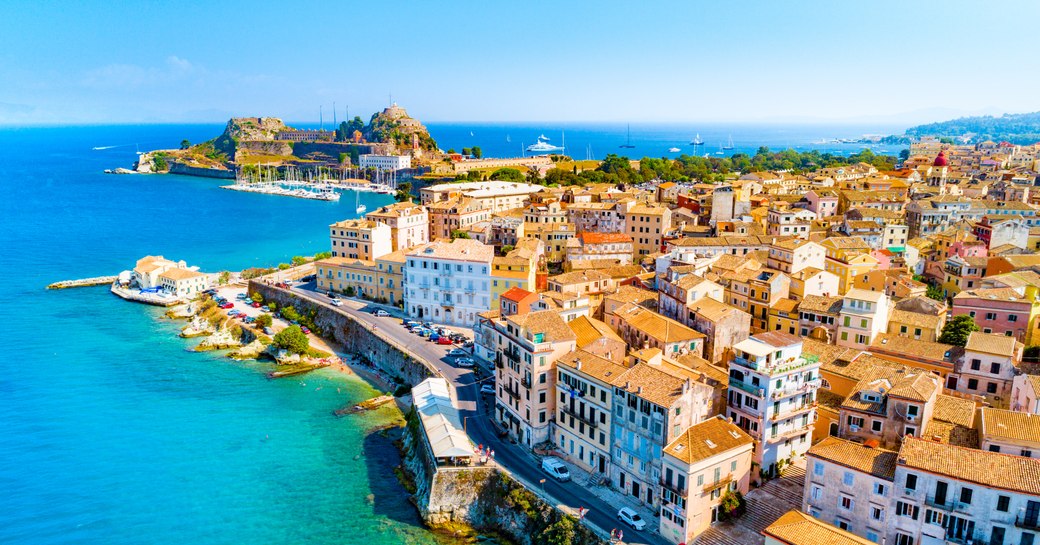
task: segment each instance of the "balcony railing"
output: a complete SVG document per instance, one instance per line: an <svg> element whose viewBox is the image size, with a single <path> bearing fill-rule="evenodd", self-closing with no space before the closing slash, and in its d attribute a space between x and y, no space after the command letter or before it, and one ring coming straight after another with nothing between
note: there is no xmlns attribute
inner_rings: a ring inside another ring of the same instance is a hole
<svg viewBox="0 0 1040 545"><path fill-rule="evenodd" d="M501 352L506 358L518 364L521 362L519 351L513 350L506 350Z"/></svg>
<svg viewBox="0 0 1040 545"><path fill-rule="evenodd" d="M741 380L730 377L729 380L729 386L737 388L758 397L762 397L764 394L764 388L752 385Z"/></svg>
<svg viewBox="0 0 1040 545"><path fill-rule="evenodd" d="M519 401L520 399L520 395L519 390L513 389L509 386L503 386L503 390L506 394L515 399Z"/></svg>
<svg viewBox="0 0 1040 545"><path fill-rule="evenodd" d="M703 493L709 493L715 490L729 485L733 480L732 475L727 475L721 479L705 485L703 489Z"/></svg>
<svg viewBox="0 0 1040 545"><path fill-rule="evenodd" d="M964 512L970 509L970 505L948 498L942 503L938 502L935 497L930 496L925 498L925 504L931 507L948 511L959 511Z"/></svg>
<svg viewBox="0 0 1040 545"><path fill-rule="evenodd" d="M780 441L799 436L810 432L807 428L796 428L789 430L780 432L776 435L768 438L767 442L771 443Z"/></svg>
<svg viewBox="0 0 1040 545"><path fill-rule="evenodd" d="M669 482L662 477L658 480L662 488L667 490L679 497L686 497L686 491L681 489L676 485Z"/></svg>
<svg viewBox="0 0 1040 545"><path fill-rule="evenodd" d="M797 407L787 409L787 410L773 414L770 418L774 421L785 419L811 410L817 407L817 402L799 404Z"/></svg>
<svg viewBox="0 0 1040 545"><path fill-rule="evenodd" d="M1024 514L1019 514L1016 518L1014 523L1016 527L1033 530L1040 530L1040 517L1034 514L1035 515L1028 516Z"/></svg>
<svg viewBox="0 0 1040 545"><path fill-rule="evenodd" d="M531 378L525 377L521 379L521 384L524 388L529 389L531 388L532 384Z"/></svg>
<svg viewBox="0 0 1040 545"><path fill-rule="evenodd" d="M597 429L598 425L593 419L586 417L577 412L572 410L567 406L562 406L560 411L564 414L572 417L576 420L582 422L588 426L593 429Z"/></svg>
<svg viewBox="0 0 1040 545"><path fill-rule="evenodd" d="M771 394L771 399L776 400L809 392L814 388L819 388L821 384L820 378L806 381L800 385L794 387L790 387L779 390L774 390Z"/></svg>

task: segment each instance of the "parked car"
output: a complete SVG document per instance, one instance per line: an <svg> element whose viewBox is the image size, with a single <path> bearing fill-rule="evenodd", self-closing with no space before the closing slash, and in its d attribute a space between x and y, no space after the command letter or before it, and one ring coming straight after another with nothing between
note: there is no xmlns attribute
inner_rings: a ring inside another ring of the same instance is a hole
<svg viewBox="0 0 1040 545"><path fill-rule="evenodd" d="M253 303L253 300L250 298L245 298L244 300L245 304L250 305L254 304Z"/></svg>
<svg viewBox="0 0 1040 545"><path fill-rule="evenodd" d="M342 301L339 299L332 299L330 302L331 305L338 307L342 306Z"/></svg>
<svg viewBox="0 0 1040 545"><path fill-rule="evenodd" d="M263 306L260 308L262 312L268 313L270 312L270 308L267 306Z"/></svg>
<svg viewBox="0 0 1040 545"><path fill-rule="evenodd" d="M635 530L642 531L646 526L646 522L632 508L624 507L618 511L617 519L627 524Z"/></svg>
<svg viewBox="0 0 1040 545"><path fill-rule="evenodd" d="M440 345L451 345L454 343L453 342L450 338L441 336L443 337L438 338L436 342Z"/></svg>
<svg viewBox="0 0 1040 545"><path fill-rule="evenodd" d="M284 289L289 289L290 286L287 283L283 282L279 282L275 284L276 287Z"/></svg>
<svg viewBox="0 0 1040 545"><path fill-rule="evenodd" d="M469 358L458 358L455 362L457 366L464 368L472 368L474 365L474 361Z"/></svg>
<svg viewBox="0 0 1040 545"><path fill-rule="evenodd" d="M238 293L235 298L237 299L235 300L242 300L246 299L246 295L243 293Z"/></svg>
<svg viewBox="0 0 1040 545"><path fill-rule="evenodd" d="M254 302L250 305L254 308L260 308L262 307L261 303L257 302Z"/></svg>
<svg viewBox="0 0 1040 545"><path fill-rule="evenodd" d="M481 386L480 391L481 394L490 395L495 395L495 387L490 384L485 384Z"/></svg>
<svg viewBox="0 0 1040 545"><path fill-rule="evenodd" d="M301 327L302 332L305 334L310 334L311 332L308 327L303 326L305 327Z"/></svg>
<svg viewBox="0 0 1040 545"><path fill-rule="evenodd" d="M273 330L269 327L265 327L264 326L263 331L266 335L273 335Z"/></svg>
<svg viewBox="0 0 1040 545"><path fill-rule="evenodd" d="M435 332L431 332L429 336L429 340L432 342L437 342L441 337L441 335Z"/></svg>
<svg viewBox="0 0 1040 545"><path fill-rule="evenodd" d="M541 465L541 469L560 482L569 481L571 477L569 471L564 463L558 458L549 456L542 459Z"/></svg>
<svg viewBox="0 0 1040 545"><path fill-rule="evenodd" d="M384 310L380 309L378 309L373 312L374 316L381 317L388 317L389 313Z"/></svg>
<svg viewBox="0 0 1040 545"><path fill-rule="evenodd" d="M230 302L225 302L221 304L220 303L219 308L224 309L232 309L234 306L234 304Z"/></svg>
<svg viewBox="0 0 1040 545"><path fill-rule="evenodd" d="M236 309L232 309L227 312L227 315L233 317L240 313L240 311Z"/></svg>
<svg viewBox="0 0 1040 545"><path fill-rule="evenodd" d="M312 275L307 275L300 278L301 283L302 282L310 282L316 280L316 275L314 274L310 274Z"/></svg>
<svg viewBox="0 0 1040 545"><path fill-rule="evenodd" d="M466 355L466 352L461 349L457 348L453 348L447 352L447 356L452 357L461 357Z"/></svg>

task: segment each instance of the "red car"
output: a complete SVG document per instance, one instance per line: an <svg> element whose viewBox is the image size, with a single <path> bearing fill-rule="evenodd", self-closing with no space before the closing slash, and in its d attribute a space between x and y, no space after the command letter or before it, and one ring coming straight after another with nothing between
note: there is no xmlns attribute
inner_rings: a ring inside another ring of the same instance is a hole
<svg viewBox="0 0 1040 545"><path fill-rule="evenodd" d="M254 308L261 308L261 303L257 302L253 302L251 306Z"/></svg>
<svg viewBox="0 0 1040 545"><path fill-rule="evenodd" d="M219 308L224 309L230 309L234 307L234 304L230 302L223 303L225 304L219 306Z"/></svg>
<svg viewBox="0 0 1040 545"><path fill-rule="evenodd" d="M310 330L306 327L302 327L301 329L304 334L310 334Z"/></svg>
<svg viewBox="0 0 1040 545"><path fill-rule="evenodd" d="M442 336L437 339L436 344L443 345L452 345L453 341L449 338L445 336Z"/></svg>

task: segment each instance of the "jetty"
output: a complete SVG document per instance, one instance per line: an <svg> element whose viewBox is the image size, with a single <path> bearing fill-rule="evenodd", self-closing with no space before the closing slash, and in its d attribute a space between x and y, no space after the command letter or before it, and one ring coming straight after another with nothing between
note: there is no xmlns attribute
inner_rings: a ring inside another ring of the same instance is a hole
<svg viewBox="0 0 1040 545"><path fill-rule="evenodd" d="M184 302L183 298L166 294L165 292L147 292L120 286L117 282L113 282L110 289L112 293L126 300L158 306L167 307L180 304Z"/></svg>
<svg viewBox="0 0 1040 545"><path fill-rule="evenodd" d="M390 395L384 395L363 401L353 406L340 409L334 411L335 415L340 416L358 413L375 409L393 401L394 397Z"/></svg>
<svg viewBox="0 0 1040 545"><path fill-rule="evenodd" d="M46 286L46 289L55 290L82 287L88 287L106 285L111 284L117 280L117 276L102 276L97 277L73 280L66 280L52 283Z"/></svg>
<svg viewBox="0 0 1040 545"><path fill-rule="evenodd" d="M266 377L273 379L293 376L307 373L317 369L328 367L330 363L319 363L317 364L305 364L283 365L284 368L280 370L269 372Z"/></svg>

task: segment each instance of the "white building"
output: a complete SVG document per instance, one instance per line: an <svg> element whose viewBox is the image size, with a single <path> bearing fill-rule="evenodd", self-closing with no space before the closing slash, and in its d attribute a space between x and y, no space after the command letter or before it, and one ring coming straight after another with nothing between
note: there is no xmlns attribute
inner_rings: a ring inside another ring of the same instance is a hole
<svg viewBox="0 0 1040 545"><path fill-rule="evenodd" d="M472 326L477 320L479 314L490 310L490 284L491 266L494 255L493 247L468 239L457 239L453 241L440 240L420 245L407 252L404 272L405 294L405 308L410 317L451 325Z"/></svg>
<svg viewBox="0 0 1040 545"><path fill-rule="evenodd" d="M180 297L187 297L194 296L210 288L209 276L199 272L182 268L172 268L164 272L159 275L159 284L164 291L168 292Z"/></svg>
<svg viewBox="0 0 1040 545"><path fill-rule="evenodd" d="M866 350L879 334L887 332L889 319L889 302L887 294L852 287L844 296L839 318L837 345L841 346L862 349Z"/></svg>
<svg viewBox="0 0 1040 545"><path fill-rule="evenodd" d="M420 196L422 204L427 204L450 200L457 197L468 197L474 199L479 204L479 208L489 209L493 212L500 212L525 207L530 201L530 195L544 191L544 186L516 182L496 181L444 183L430 186L420 189Z"/></svg>
<svg viewBox="0 0 1040 545"><path fill-rule="evenodd" d="M373 168L383 171L394 171L411 168L411 155L387 155L363 154L359 156L359 166L362 168Z"/></svg>
<svg viewBox="0 0 1040 545"><path fill-rule="evenodd" d="M820 385L818 356L803 353L801 338L777 331L757 334L734 345L734 356L729 365L729 381L728 404L730 416L736 424L749 433L755 440L755 461L764 475L775 475L781 465L799 458L808 450L816 415L816 391Z"/></svg>

